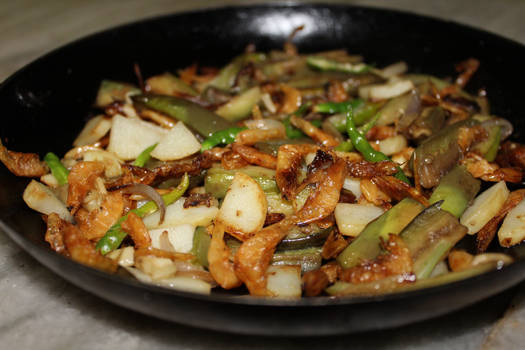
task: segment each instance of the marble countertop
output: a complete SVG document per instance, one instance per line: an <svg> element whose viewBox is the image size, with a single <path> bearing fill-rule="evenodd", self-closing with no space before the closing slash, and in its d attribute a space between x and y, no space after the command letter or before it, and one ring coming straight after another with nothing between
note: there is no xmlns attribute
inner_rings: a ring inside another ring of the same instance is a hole
<svg viewBox="0 0 525 350"><path fill-rule="evenodd" d="M196 329L151 318L110 304L72 285L43 267L11 241L4 233L0 231L0 344L7 349L150 349L286 349L347 349L373 348L378 349L522 349L525 339L525 284L452 314L435 319L391 330L325 338L269 338L233 335ZM226 5L260 3L260 1L200 0L103 1L99 0L49 1L20 0L0 2L0 82L17 69L50 50L85 35L138 19L185 10ZM361 0L348 3L394 8L447 19L485 29L525 44L525 2L520 0L419 1L415 0Z"/></svg>

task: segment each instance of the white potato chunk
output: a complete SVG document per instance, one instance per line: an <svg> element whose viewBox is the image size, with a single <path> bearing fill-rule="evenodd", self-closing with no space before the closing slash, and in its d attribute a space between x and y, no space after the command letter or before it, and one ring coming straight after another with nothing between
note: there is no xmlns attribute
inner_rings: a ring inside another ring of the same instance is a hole
<svg viewBox="0 0 525 350"><path fill-rule="evenodd" d="M158 257L149 255L150 256L143 256L137 259L135 264L137 268L149 276L154 280L157 280L174 276L177 270L175 263L171 259Z"/></svg>
<svg viewBox="0 0 525 350"><path fill-rule="evenodd" d="M200 143L189 129L181 122L179 122L162 138L156 148L151 153L152 157L165 161L181 159L186 157L199 151L201 147Z"/></svg>
<svg viewBox="0 0 525 350"><path fill-rule="evenodd" d="M395 154L401 151L406 147L407 147L407 141L405 137L401 135L395 135L397 136L390 137L383 140L379 141L379 150L383 153L388 156Z"/></svg>
<svg viewBox="0 0 525 350"><path fill-rule="evenodd" d="M154 248L166 251L174 252L174 249L170 242L168 238L168 228L161 228L157 229L149 230L148 232L151 239L151 246Z"/></svg>
<svg viewBox="0 0 525 350"><path fill-rule="evenodd" d="M184 224L188 224L195 227L200 226L208 226L216 216L219 210L216 206L212 206L208 207L204 205L194 207L184 208L183 205L186 199L185 197L182 197L171 205L167 206L165 218L163 223L159 225L160 214L158 211L144 218L143 221L146 226L149 230L157 228L168 228Z"/></svg>
<svg viewBox="0 0 525 350"><path fill-rule="evenodd" d="M58 181L52 173L48 173L48 174L43 175L40 177L40 181L47 186L53 188L57 188L59 185Z"/></svg>
<svg viewBox="0 0 525 350"><path fill-rule="evenodd" d="M23 194L23 199L28 206L38 212L48 215L52 213L57 213L64 221L73 222L73 218L64 203L46 186L36 180L32 180L26 188Z"/></svg>
<svg viewBox="0 0 525 350"><path fill-rule="evenodd" d="M193 238L195 230L195 226L186 224L176 226L167 228L154 229L149 231L150 236L152 240L152 246L158 249L183 253L189 253L193 246Z"/></svg>
<svg viewBox="0 0 525 350"><path fill-rule="evenodd" d="M100 162L104 164L105 177L109 178L116 177L122 175L122 169L121 165L123 162L114 154L110 152L103 150L92 150L84 153L83 158L84 161L96 161Z"/></svg>
<svg viewBox="0 0 525 350"><path fill-rule="evenodd" d="M355 237L364 229L366 225L381 215L385 211L381 208L373 205L363 204L342 203L338 203L335 209L334 214L339 231L344 235Z"/></svg>
<svg viewBox="0 0 525 350"><path fill-rule="evenodd" d="M225 226L225 232L249 236L261 230L265 222L268 206L265 194L256 181L246 174L237 172L227 192L217 217Z"/></svg>
<svg viewBox="0 0 525 350"><path fill-rule="evenodd" d="M346 177L343 184L343 188L353 193L356 198L360 197L362 193L360 183L360 178Z"/></svg>
<svg viewBox="0 0 525 350"><path fill-rule="evenodd" d="M460 219L460 223L468 228L468 233L472 235L476 233L491 219L499 212L509 195L509 191L504 181L500 181L476 197L472 204L464 212Z"/></svg>
<svg viewBox="0 0 525 350"><path fill-rule="evenodd" d="M173 247L176 252L184 253L188 253L192 250L193 246L193 239L195 231L195 226L187 224L176 226L168 229L168 237L169 241Z"/></svg>
<svg viewBox="0 0 525 350"><path fill-rule="evenodd" d="M127 118L120 115L115 115L113 118L113 126L111 129L108 150L114 153L120 158L124 160L132 160L137 158L137 157L143 150L152 145L159 142L169 131L151 123L146 122L139 119L131 118Z"/></svg>
<svg viewBox="0 0 525 350"><path fill-rule="evenodd" d="M178 290L196 293L203 294L210 294L212 286L208 283L202 280L189 277L181 276L176 276L170 278L162 279L157 281L157 284L162 286L167 287Z"/></svg>
<svg viewBox="0 0 525 350"><path fill-rule="evenodd" d="M521 243L525 238L525 198L515 207L508 213L501 226L498 232L498 236L500 244L504 247L508 247Z"/></svg>
<svg viewBox="0 0 525 350"><path fill-rule="evenodd" d="M109 258L118 262L119 265L125 267L130 267L134 265L134 248L130 246L127 247L118 249L111 252L106 255Z"/></svg>
<svg viewBox="0 0 525 350"><path fill-rule="evenodd" d="M284 298L300 298L302 293L301 266L270 266L267 270L267 288L275 297Z"/></svg>
<svg viewBox="0 0 525 350"><path fill-rule="evenodd" d="M103 115L98 115L88 121L85 125L83 129L74 141L73 144L76 147L92 144L96 142L106 135L107 132L111 129L112 125L112 119L107 118Z"/></svg>

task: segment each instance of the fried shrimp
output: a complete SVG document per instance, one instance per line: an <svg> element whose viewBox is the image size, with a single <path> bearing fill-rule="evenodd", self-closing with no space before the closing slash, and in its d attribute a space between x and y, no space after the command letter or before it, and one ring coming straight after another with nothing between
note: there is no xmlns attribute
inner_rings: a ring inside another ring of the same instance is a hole
<svg viewBox="0 0 525 350"><path fill-rule="evenodd" d="M239 286L243 283L237 276L234 269L234 264L230 260L231 253L224 241L224 225L219 222L216 222L212 231L212 236L208 253L209 271L217 283L224 289L231 289Z"/></svg>
<svg viewBox="0 0 525 350"><path fill-rule="evenodd" d="M104 168L104 163L88 161L80 162L74 165L68 176L68 181L69 185L68 189L67 204L71 209L72 214L75 214L80 207L84 198L93 187L97 178L103 174Z"/></svg>

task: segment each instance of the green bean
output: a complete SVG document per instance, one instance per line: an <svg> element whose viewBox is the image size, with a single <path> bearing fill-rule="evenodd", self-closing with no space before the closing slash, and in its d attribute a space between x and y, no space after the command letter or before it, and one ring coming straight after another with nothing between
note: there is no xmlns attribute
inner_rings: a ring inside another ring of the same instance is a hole
<svg viewBox="0 0 525 350"><path fill-rule="evenodd" d="M117 220L115 224L111 226L104 236L97 242L96 249L103 255L104 255L118 248L127 235L127 233L122 229L121 224L127 219L128 215L127 213L126 215ZM186 191L189 185L189 177L186 173L177 187L170 192L162 196L165 205L170 205L179 199ZM157 204L153 201L149 201L139 208L129 211L134 213L141 218L153 213L158 209Z"/></svg>
<svg viewBox="0 0 525 350"><path fill-rule="evenodd" d="M292 125L290 121L291 115L286 117L283 121L287 138L292 139L297 139L306 137L306 135L300 130L296 128ZM309 102L302 105L293 113L292 114L297 116L301 116L305 114L308 109L311 105Z"/></svg>
<svg viewBox="0 0 525 350"><path fill-rule="evenodd" d="M386 160L390 160L386 155L381 152L374 150L364 135L359 132L355 125L353 121L352 114L352 110L350 107L346 113L346 120L347 132L351 141L354 146L363 156L365 160L372 162L378 162ZM410 184L409 180L401 169L398 166L398 171L395 175L395 177L405 182Z"/></svg>
<svg viewBox="0 0 525 350"><path fill-rule="evenodd" d="M45 155L44 160L50 169L53 175L57 180L60 185L68 184L68 178L69 170L63 165L58 157L54 153L50 152Z"/></svg>
<svg viewBox="0 0 525 350"><path fill-rule="evenodd" d="M150 155L153 150L155 149L158 144L159 143L156 143L148 147L143 151L142 151L133 163L134 166L143 167L146 163L151 157Z"/></svg>

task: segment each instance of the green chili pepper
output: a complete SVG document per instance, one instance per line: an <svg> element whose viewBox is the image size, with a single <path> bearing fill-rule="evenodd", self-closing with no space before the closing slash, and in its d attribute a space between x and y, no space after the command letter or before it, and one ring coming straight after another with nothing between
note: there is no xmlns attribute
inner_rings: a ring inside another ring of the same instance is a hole
<svg viewBox="0 0 525 350"><path fill-rule="evenodd" d="M363 101L359 99L354 100L341 102L327 102L316 105L314 109L316 112L323 113L331 114L340 113L345 113L350 106L353 109L357 109L359 105L363 103Z"/></svg>
<svg viewBox="0 0 525 350"><path fill-rule="evenodd" d="M346 113L346 122L347 132L351 141L354 146L363 156L367 161L374 162L378 162L386 160L390 160L386 155L381 152L374 150L364 135L357 129L353 120L352 110L350 106ZM395 175L395 177L405 182L410 184L409 180L400 168L398 166L398 171Z"/></svg>
<svg viewBox="0 0 525 350"><path fill-rule="evenodd" d="M244 127L233 127L231 128L225 129L214 133L210 136L204 140L204 141L201 145L201 152L212 148L218 145L223 144L230 144L234 142L236 137L239 132L248 129Z"/></svg>
<svg viewBox="0 0 525 350"><path fill-rule="evenodd" d="M349 152L353 150L353 145L351 141L347 140L342 142L337 146L334 149L334 150L344 152Z"/></svg>
<svg viewBox="0 0 525 350"><path fill-rule="evenodd" d="M101 254L104 255L118 248L127 235L127 233L121 228L121 224L127 219L128 213L126 215L120 218L106 233L98 242L96 246L96 250L100 251ZM180 183L174 190L162 196L163 201L166 205L170 205L180 198L186 191L189 185L189 176L185 174ZM139 208L129 211L134 213L141 218L153 213L158 209L156 204L154 201L150 201Z"/></svg>
<svg viewBox="0 0 525 350"><path fill-rule="evenodd" d="M302 138L307 136L300 130L296 128L291 124L290 120L291 116L287 116L283 121L287 138L292 139L297 139ZM293 113L291 114L298 116L302 116L308 109L311 105L311 103L309 102L302 105Z"/></svg>
<svg viewBox="0 0 525 350"><path fill-rule="evenodd" d="M360 127L357 129L361 132L360 133L366 136L367 132L371 130L374 126L380 117L380 114L376 114L375 116L370 119L370 120Z"/></svg>
<svg viewBox="0 0 525 350"><path fill-rule="evenodd" d="M367 72L370 68L368 65L361 63L354 64L347 62L344 63L318 56L310 56L305 60L310 67L324 71L338 71L346 73L357 74L363 73Z"/></svg>
<svg viewBox="0 0 525 350"><path fill-rule="evenodd" d="M69 171L61 162L57 155L51 152L50 152L45 155L44 160L50 169L53 175L57 180L60 185L68 184L68 177Z"/></svg>
<svg viewBox="0 0 525 350"><path fill-rule="evenodd" d="M135 166L144 167L147 161L151 158L150 153L155 149L158 144L159 143L156 143L148 147L143 151L142 151L136 159L133 164Z"/></svg>

